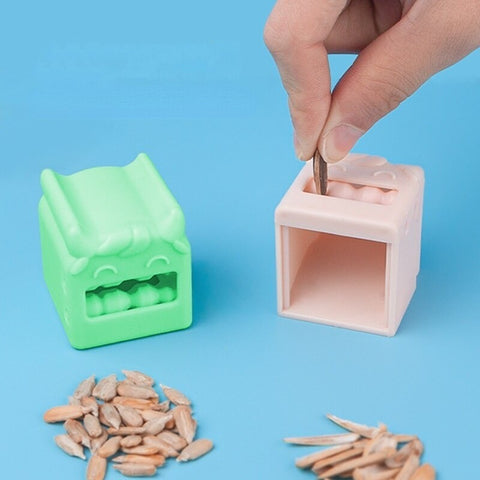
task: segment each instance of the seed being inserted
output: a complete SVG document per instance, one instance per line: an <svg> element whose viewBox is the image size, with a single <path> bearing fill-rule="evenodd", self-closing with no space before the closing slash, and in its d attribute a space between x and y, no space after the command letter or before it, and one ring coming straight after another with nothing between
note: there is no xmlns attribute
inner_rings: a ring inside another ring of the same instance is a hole
<svg viewBox="0 0 480 480"><path fill-rule="evenodd" d="M307 455L296 460L296 467L304 469L311 469L318 479L347 478L355 480L435 480L435 471L432 466L428 464L420 465L420 459L423 452L423 445L416 435L396 435L389 433L385 425L381 424L377 427L372 427L353 422L331 415L326 415L330 420L345 429L349 433L306 437L294 437L284 438L285 442L300 445L321 445L330 447Z"/></svg>
<svg viewBox="0 0 480 480"><path fill-rule="evenodd" d="M206 439L195 440L197 422L193 417L189 398L179 391L170 387L162 386L160 393L155 392L153 378L138 371L124 370L125 380L118 380L115 374L105 377L97 383L94 375L80 382L73 395L69 397L68 404L51 408L44 415L45 422L52 423L63 422L66 433L55 437L55 442L65 453L86 460L86 453L90 452L86 473L87 480L104 480L107 473L108 462L114 462L114 469L126 476L153 476L166 462L166 458L177 458L178 462L192 461L208 453L213 447L213 443ZM161 393L165 398L161 399Z"/></svg>

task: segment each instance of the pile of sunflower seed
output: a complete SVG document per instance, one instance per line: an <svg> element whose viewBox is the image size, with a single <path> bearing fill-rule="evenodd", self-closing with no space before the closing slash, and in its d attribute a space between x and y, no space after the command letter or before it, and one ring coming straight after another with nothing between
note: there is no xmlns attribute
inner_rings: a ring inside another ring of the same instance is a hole
<svg viewBox="0 0 480 480"><path fill-rule="evenodd" d="M436 475L433 467L426 463L421 466L420 462L423 451L423 444L416 435L394 434L390 433L385 425L381 424L377 427L372 427L360 424L328 414L327 418L346 430L347 433L306 437L293 437L283 439L287 443L299 445L327 446L329 447L297 459L296 466L302 469L311 469L318 479L349 478L356 480L434 480Z"/></svg>
<svg viewBox="0 0 480 480"><path fill-rule="evenodd" d="M138 371L123 370L126 379L118 380L115 374L110 375L97 382L93 375L82 381L69 399L68 404L51 408L44 415L45 422L52 423L63 422L66 433L55 436L55 443L67 454L86 460L86 448L91 454L88 463L86 476L87 480L103 480L106 474L108 460L115 462L113 468L127 476L153 476L159 467L163 466L168 458L175 458L179 462L194 460L209 452L213 447L213 443L207 439L195 439L197 423L192 414L191 402L183 393L164 385L160 386L166 400L161 401L159 395L154 388L154 379Z"/></svg>

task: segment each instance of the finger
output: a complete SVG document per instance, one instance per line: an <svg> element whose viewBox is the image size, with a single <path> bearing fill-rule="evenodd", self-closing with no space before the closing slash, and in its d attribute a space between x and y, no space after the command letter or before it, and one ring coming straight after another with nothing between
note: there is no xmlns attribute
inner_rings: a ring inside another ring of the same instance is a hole
<svg viewBox="0 0 480 480"><path fill-rule="evenodd" d="M297 156L301 159L306 160L312 157L317 144L320 132L327 117L330 105L330 76L326 49L323 44L333 27L347 0L279 0L272 11L265 27L264 38L267 46L272 54L277 65L285 88L289 97L289 106L295 133L295 147Z"/></svg>
<svg viewBox="0 0 480 480"><path fill-rule="evenodd" d="M326 161L333 162L340 160L348 153L363 133L415 91L433 74L457 61L471 51L480 41L480 28L478 22L472 21L471 17L478 19L480 2L471 8L461 8L460 0L452 0L448 2L429 1L416 3L398 23L381 35L360 53L357 59L337 85L332 95L330 111L319 141L319 149Z"/></svg>

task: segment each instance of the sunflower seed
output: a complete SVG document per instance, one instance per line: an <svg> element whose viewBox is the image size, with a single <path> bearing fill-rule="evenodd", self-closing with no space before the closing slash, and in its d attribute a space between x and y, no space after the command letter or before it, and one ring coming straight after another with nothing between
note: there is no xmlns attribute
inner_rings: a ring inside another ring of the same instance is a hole
<svg viewBox="0 0 480 480"><path fill-rule="evenodd" d="M122 405L117 405L117 409L123 422L126 426L135 427L141 427L144 422L143 418L134 408Z"/></svg>
<svg viewBox="0 0 480 480"><path fill-rule="evenodd" d="M423 444L417 439L416 439L406 444L393 455L386 459L385 464L390 468L398 468L403 466L406 461L412 454L416 454L420 457L423 452Z"/></svg>
<svg viewBox="0 0 480 480"><path fill-rule="evenodd" d="M186 440L180 436L168 430L165 430L157 435L157 438L169 445L175 450L179 451L185 448L187 444Z"/></svg>
<svg viewBox="0 0 480 480"><path fill-rule="evenodd" d="M125 376L125 377L136 385L141 386L145 386L150 387L154 385L154 379L149 376L141 372L137 371L126 370L122 370L122 372Z"/></svg>
<svg viewBox="0 0 480 480"><path fill-rule="evenodd" d="M299 445L323 446L336 445L351 443L359 439L361 437L357 434L353 433L346 434L340 434L326 435L306 437L294 437L284 438L284 442Z"/></svg>
<svg viewBox="0 0 480 480"><path fill-rule="evenodd" d="M113 457L113 461L117 463L129 463L146 464L153 465L157 467L163 466L166 460L165 457L159 454L149 455L142 455L128 454L126 455L121 455L114 458Z"/></svg>
<svg viewBox="0 0 480 480"><path fill-rule="evenodd" d="M345 444L318 451L297 459L295 463L298 468L306 469L311 467L317 462L325 458L330 457L337 454L350 449L353 447L353 444Z"/></svg>
<svg viewBox="0 0 480 480"><path fill-rule="evenodd" d="M156 471L156 467L153 465L134 463L124 463L120 464L116 464L113 468L117 470L124 475L127 476L137 477L142 476L151 476L155 475Z"/></svg>
<svg viewBox="0 0 480 480"><path fill-rule="evenodd" d="M376 427L371 427L353 422L348 420L343 419L331 414L326 414L327 418L338 425L345 429L364 437L368 438L372 438L377 435L381 431L386 429L383 425L382 428Z"/></svg>
<svg viewBox="0 0 480 480"><path fill-rule="evenodd" d="M362 456L363 448L353 448L348 450L326 458L318 461L312 466L312 470L314 473L318 473L322 471L326 467L335 465L345 461L354 457Z"/></svg>
<svg viewBox="0 0 480 480"><path fill-rule="evenodd" d="M178 429L179 433L188 443L192 442L195 435L196 429L196 423L193 419L191 415L191 411L189 407L184 405L179 405L173 409L173 416L175 424Z"/></svg>
<svg viewBox="0 0 480 480"><path fill-rule="evenodd" d="M88 414L84 416L83 422L85 429L91 438L96 438L102 435L103 429L98 419L98 418L91 414Z"/></svg>
<svg viewBox="0 0 480 480"><path fill-rule="evenodd" d="M104 458L97 455L92 455L88 463L86 475L86 480L103 480L105 477L107 466L107 460Z"/></svg>
<svg viewBox="0 0 480 480"><path fill-rule="evenodd" d="M186 406L192 405L190 401L184 394L177 390L167 386L163 385L161 385L162 390L166 397L169 401L176 405L188 405Z"/></svg>
<svg viewBox="0 0 480 480"><path fill-rule="evenodd" d="M102 432L101 435L95 438L91 438L91 443L90 450L94 455L102 445L107 441L108 437L108 433L102 428Z"/></svg>
<svg viewBox="0 0 480 480"><path fill-rule="evenodd" d="M411 480L435 480L436 475L435 470L430 464L425 463L417 469L414 473L411 478Z"/></svg>
<svg viewBox="0 0 480 480"><path fill-rule="evenodd" d="M138 427L122 426L117 429L114 428L110 428L106 431L111 435L118 435L122 436L135 435L141 435L145 433L145 431L143 427Z"/></svg>
<svg viewBox="0 0 480 480"><path fill-rule="evenodd" d="M120 415L114 405L109 403L105 403L99 407L99 418L101 422L105 425L115 428L119 428L122 422Z"/></svg>
<svg viewBox="0 0 480 480"><path fill-rule="evenodd" d="M388 469L379 465L372 465L366 467L355 469L353 472L353 480L388 480L393 479L400 469Z"/></svg>
<svg viewBox="0 0 480 480"><path fill-rule="evenodd" d="M418 469L420 462L418 453L412 453L407 459L399 472L394 480L410 480L415 471Z"/></svg>
<svg viewBox="0 0 480 480"><path fill-rule="evenodd" d="M90 447L90 438L88 434L82 424L78 421L74 419L67 419L64 424L64 427L67 433L75 442L83 445L88 448Z"/></svg>
<svg viewBox="0 0 480 480"><path fill-rule="evenodd" d="M55 442L63 451L69 455L78 457L82 459L86 459L82 446L77 443L67 434L62 434L54 437Z"/></svg>
<svg viewBox="0 0 480 480"><path fill-rule="evenodd" d="M121 441L121 446L125 448L129 448L137 446L141 444L142 442L142 436L138 435L128 435L130 436L123 437Z"/></svg>
<svg viewBox="0 0 480 480"><path fill-rule="evenodd" d="M117 436L113 436L108 439L97 451L97 455L104 458L107 458L117 453L120 448L121 437Z"/></svg>
<svg viewBox="0 0 480 480"><path fill-rule="evenodd" d="M155 418L148 421L144 424L145 432L151 435L156 435L158 434L165 429L166 424L170 421L172 417L168 415L164 416L166 417L160 418Z"/></svg>
<svg viewBox="0 0 480 480"><path fill-rule="evenodd" d="M156 436L148 435L143 438L143 443L146 445L155 446L158 450L160 454L167 458L171 457L175 458L179 455L178 451L169 444Z"/></svg>
<svg viewBox="0 0 480 480"><path fill-rule="evenodd" d="M73 394L73 398L79 400L84 397L92 396L91 395L93 390L95 386L95 377L96 376L92 375L81 382L78 386Z"/></svg>
<svg viewBox="0 0 480 480"><path fill-rule="evenodd" d="M99 406L94 397L83 397L80 401L82 406L84 407L84 413L90 413L97 417L98 417L99 411Z"/></svg>
<svg viewBox="0 0 480 480"><path fill-rule="evenodd" d="M117 386L117 378L115 374L113 374L101 379L95 387L92 392L93 396L99 399L107 402L111 400L116 396Z"/></svg>
<svg viewBox="0 0 480 480"><path fill-rule="evenodd" d="M337 476L343 473L348 472L356 468L360 467L379 463L384 461L388 456L391 452L377 452L363 457L355 458L351 460L348 460L337 465L324 472L323 471L319 478L327 479L328 478Z"/></svg>
<svg viewBox="0 0 480 480"><path fill-rule="evenodd" d="M74 419L83 417L84 413L83 407L79 405L65 405L54 407L46 411L43 418L45 422L50 423L62 422L70 419Z"/></svg>
<svg viewBox="0 0 480 480"><path fill-rule="evenodd" d="M199 439L194 441L185 447L177 458L177 462L183 462L197 459L212 450L213 446L213 441L206 439Z"/></svg>
<svg viewBox="0 0 480 480"><path fill-rule="evenodd" d="M142 399L123 396L116 396L112 401L113 405L118 406L116 405L121 405L128 406L134 408L138 410L155 410L162 404L157 404L154 400L148 399Z"/></svg>
<svg viewBox="0 0 480 480"><path fill-rule="evenodd" d="M151 455L156 454L159 452L159 448L157 446L149 445L140 445L135 447L127 448L122 447L122 452L129 454L142 455Z"/></svg>
<svg viewBox="0 0 480 480"><path fill-rule="evenodd" d="M128 384L124 382L120 382L118 385L117 390L119 396L130 397L141 399L158 399L158 395L153 389L149 387L139 386L132 384Z"/></svg>

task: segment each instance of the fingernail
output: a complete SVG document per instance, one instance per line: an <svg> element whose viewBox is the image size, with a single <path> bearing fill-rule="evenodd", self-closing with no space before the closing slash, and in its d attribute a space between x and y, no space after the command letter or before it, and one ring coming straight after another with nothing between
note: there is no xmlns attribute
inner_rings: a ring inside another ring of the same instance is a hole
<svg viewBox="0 0 480 480"><path fill-rule="evenodd" d="M305 155L301 145L299 141L296 133L294 131L293 141L294 145L295 153L298 159L302 160L306 160L308 159L304 158Z"/></svg>
<svg viewBox="0 0 480 480"><path fill-rule="evenodd" d="M330 130L325 136L322 143L322 151L325 161L332 163L338 162L348 154L355 144L363 134L364 132L357 128L347 124L341 124Z"/></svg>

